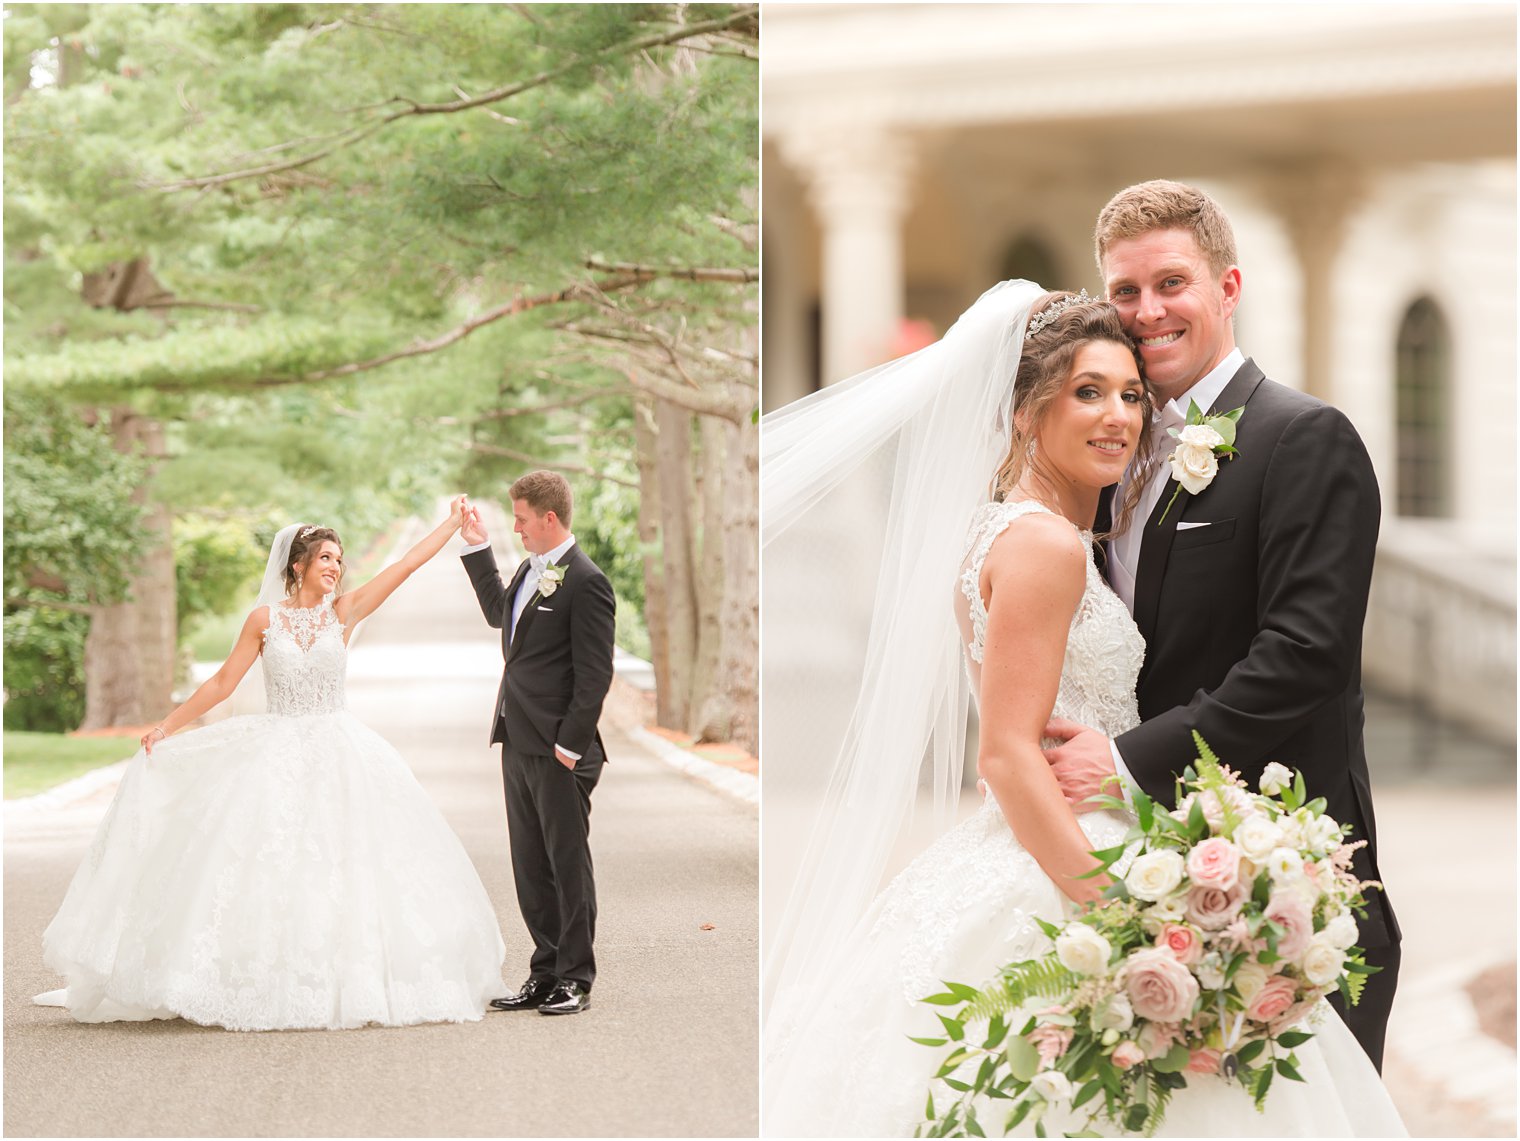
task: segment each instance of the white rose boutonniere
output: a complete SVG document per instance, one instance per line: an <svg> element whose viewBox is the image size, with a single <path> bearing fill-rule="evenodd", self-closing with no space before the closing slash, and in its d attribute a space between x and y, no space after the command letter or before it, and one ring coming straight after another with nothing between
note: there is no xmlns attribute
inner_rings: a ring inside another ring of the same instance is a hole
<svg viewBox="0 0 1520 1141"><path fill-rule="evenodd" d="M538 592L545 598L551 597L564 580L565 570L562 566L550 564L541 573L538 585Z"/></svg>
<svg viewBox="0 0 1520 1141"><path fill-rule="evenodd" d="M1243 407L1221 414L1203 412L1195 401L1191 401L1183 429L1167 429L1178 442L1167 458L1173 477L1179 484L1158 522L1158 526L1164 521L1178 494L1185 490L1191 495L1197 495L1209 487L1217 473L1219 459L1232 457L1238 453L1233 444L1236 437L1236 423L1244 411Z"/></svg>

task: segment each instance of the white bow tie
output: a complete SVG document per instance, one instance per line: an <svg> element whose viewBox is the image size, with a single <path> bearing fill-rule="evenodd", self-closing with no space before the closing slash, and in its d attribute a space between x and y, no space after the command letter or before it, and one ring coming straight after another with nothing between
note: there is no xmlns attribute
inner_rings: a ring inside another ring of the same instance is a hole
<svg viewBox="0 0 1520 1141"><path fill-rule="evenodd" d="M530 554L529 557L530 568L532 572L541 576L548 565L548 556L543 554Z"/></svg>

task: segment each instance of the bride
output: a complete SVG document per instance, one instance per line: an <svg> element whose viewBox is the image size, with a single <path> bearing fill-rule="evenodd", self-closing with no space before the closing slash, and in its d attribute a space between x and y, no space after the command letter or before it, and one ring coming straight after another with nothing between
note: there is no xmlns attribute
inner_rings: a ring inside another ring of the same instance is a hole
<svg viewBox="0 0 1520 1141"><path fill-rule="evenodd" d="M295 523L274 539L260 596L224 666L144 737L44 939L44 961L67 980L67 988L36 997L84 1022L175 1018L238 1030L337 1028L479 1019L499 990L504 947L494 910L463 847L396 751L343 707L347 644L354 627L445 545L461 524L466 497L459 496L448 519L368 583L342 594L342 544L329 528ZM231 695L257 658L261 658L269 712L234 717L176 736L176 732Z"/></svg>
<svg viewBox="0 0 1520 1141"><path fill-rule="evenodd" d="M920 1125L941 1054L908 1039L941 1033L932 1009L919 1001L946 980L981 985L1003 965L1049 949L1034 917L1057 922L1103 892L1090 850L1119 844L1131 821L1115 811L1073 816L1042 754L1040 733L1053 713L1116 734L1139 722L1134 687L1145 649L1137 628L1092 561L1098 493L1118 480L1127 463L1147 463L1151 400L1137 355L1112 305L1015 281L990 289L935 346L816 394L765 418L762 440L762 505L766 603L767 854L801 851L780 916L767 914L762 1131L767 1135L905 1136ZM1296 1049L1307 1084L1279 1082L1259 1115L1245 1092L1217 1077L1194 1076L1172 1102L1161 1131L1173 1135L1403 1135L1404 1130L1373 1066L1342 1022L1321 1002L1311 1042ZM942 833L878 894L874 894L927 780ZM980 713L977 768L988 792L977 812L947 828L959 792L968 709ZM871 615L864 639L830 638L863 594ZM806 657L829 664L819 673L780 659ZM1116 530L1127 524L1133 501L1117 505ZM847 726L830 717L840 704L853 711Z"/></svg>

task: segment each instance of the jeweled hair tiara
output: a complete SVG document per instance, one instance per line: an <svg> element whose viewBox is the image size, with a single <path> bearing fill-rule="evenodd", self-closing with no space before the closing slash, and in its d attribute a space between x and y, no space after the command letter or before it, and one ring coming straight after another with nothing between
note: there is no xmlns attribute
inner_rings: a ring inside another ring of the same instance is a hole
<svg viewBox="0 0 1520 1141"><path fill-rule="evenodd" d="M1054 301L1030 320L1025 336L1035 336L1050 324L1067 308L1081 304L1094 304L1100 300L1087 294L1084 287L1078 294Z"/></svg>

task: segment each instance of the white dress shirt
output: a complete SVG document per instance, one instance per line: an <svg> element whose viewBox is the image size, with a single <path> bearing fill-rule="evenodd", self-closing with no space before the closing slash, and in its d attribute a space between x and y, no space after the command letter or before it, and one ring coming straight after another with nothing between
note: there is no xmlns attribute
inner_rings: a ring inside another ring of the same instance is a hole
<svg viewBox="0 0 1520 1141"><path fill-rule="evenodd" d="M513 600L511 622L508 644L514 639L518 622L523 612L536 593L541 575L541 567L554 565L575 545L575 536L571 534L564 541L542 556L542 563L538 561L540 557L529 554L529 568ZM488 539L484 542L466 546L461 552L461 556L489 548L491 544ZM565 756L578 761L582 756L556 744L556 749Z"/></svg>
<svg viewBox="0 0 1520 1141"><path fill-rule="evenodd" d="M1152 417L1153 453L1155 458L1144 490L1127 530L1109 542L1109 580L1115 592L1133 615L1135 599L1135 583L1144 529L1170 477L1170 466L1163 460L1174 444L1166 428L1185 426L1187 408L1195 401L1204 412L1230 410L1216 409L1213 405L1245 360L1242 350L1235 348L1224 359L1180 397L1158 407ZM1110 741L1115 770L1123 785L1125 799L1130 800L1134 783L1115 741ZM1114 503L1118 503L1126 491L1128 474L1115 488Z"/></svg>

